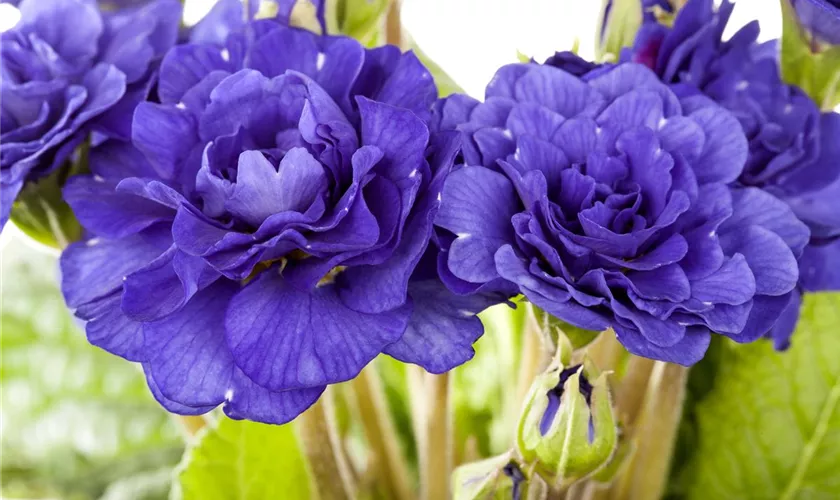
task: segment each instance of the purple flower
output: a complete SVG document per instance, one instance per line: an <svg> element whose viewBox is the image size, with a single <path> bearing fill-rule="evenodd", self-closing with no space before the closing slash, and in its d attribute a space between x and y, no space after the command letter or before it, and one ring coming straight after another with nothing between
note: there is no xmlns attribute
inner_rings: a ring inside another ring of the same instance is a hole
<svg viewBox="0 0 840 500"><path fill-rule="evenodd" d="M175 0L159 0L143 7L102 13L93 0L24 0L20 5L21 19L13 29L2 34L2 128L0 155L0 228L7 222L13 201L25 183L48 174L64 163L76 147L83 142L91 131L112 137L128 138L133 108L147 93L156 62L175 41L181 12L180 4Z"/></svg>
<svg viewBox="0 0 840 500"><path fill-rule="evenodd" d="M749 141L749 153L745 168L738 180L741 185L759 188L785 201L811 230L811 239L800 260L800 288L792 295L784 318L771 334L779 349L787 346L798 317L801 291L840 290L840 274L835 271L840 265L840 164L840 114L833 112L820 112L816 104L800 89L781 80L775 41L762 44L756 42L759 30L756 22L747 25L725 43L722 34L733 8L730 2L724 1L717 11L710 0L690 0L676 18L673 29L649 22L640 31L633 49L624 54L624 58L648 65L680 94L701 93L730 110L740 123Z"/></svg>
<svg viewBox="0 0 840 500"><path fill-rule="evenodd" d="M412 53L401 54L393 45L369 50L347 37L323 37L268 21L257 21L230 35L225 46L194 43L173 48L162 63L158 92L162 104L142 103L134 114L133 149L117 144L92 158L93 176L72 178L65 190L66 199L93 239L72 245L61 257L65 300L86 323L90 342L144 366L151 389L167 410L185 414L203 413L222 403L228 416L274 423L288 422L315 401L327 385L354 378L380 352L439 373L470 359L482 328L474 313L485 305L479 298L452 296L437 279L433 250L425 257L443 184L460 146L455 132L429 133L428 118L437 92L430 74Z"/></svg>
<svg viewBox="0 0 840 500"><path fill-rule="evenodd" d="M644 66L627 63L592 71L582 79L553 66L520 63L501 68L487 88L484 104L464 97L451 97L437 106L437 121L443 129L455 127L462 132L464 167L454 171L447 180L436 224L444 230L443 275L450 287L462 294L510 282L534 304L563 321L596 332L611 327L628 350L642 356L690 365L703 357L713 331L745 343L768 332L789 299L798 277L796 258L808 240L808 231L784 203L760 189L731 185L741 175L749 146L734 117L702 95L679 97Z"/></svg>
<svg viewBox="0 0 840 500"><path fill-rule="evenodd" d="M793 6L800 23L806 29L813 34L817 40L836 45L840 44L840 0L789 0Z"/></svg>

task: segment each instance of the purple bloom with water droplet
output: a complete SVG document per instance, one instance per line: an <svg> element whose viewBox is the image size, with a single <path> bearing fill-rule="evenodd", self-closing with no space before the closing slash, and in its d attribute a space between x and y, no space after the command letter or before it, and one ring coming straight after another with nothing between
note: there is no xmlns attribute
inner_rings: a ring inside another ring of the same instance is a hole
<svg viewBox="0 0 840 500"><path fill-rule="evenodd" d="M175 0L159 0L134 8L102 12L94 0L25 0L19 4L21 18L16 26L2 35L2 116L0 144L0 228L7 222L12 204L25 184L47 175L65 163L76 148L93 132L97 132L98 141L105 137L128 138L133 107L148 94L156 66L166 50L175 44L182 6Z"/></svg>
<svg viewBox="0 0 840 500"><path fill-rule="evenodd" d="M88 340L110 352L143 364L151 390L166 409L183 414L203 413L222 403L228 416L272 423L288 422L316 400L327 385L351 379L380 352L442 373L472 357L472 344L483 332L475 313L486 305L480 298L452 296L437 278L434 247L429 246L442 188L460 146L455 132L430 132L428 120L437 91L430 74L414 55L389 46L368 50L349 37L324 37L263 19L233 31L222 45L193 43L173 48L162 63L158 88L160 103L140 103L134 116L132 146L112 143L91 158L92 175L72 178L63 193L92 239L69 246L61 261L65 299L87 323Z"/></svg>
<svg viewBox="0 0 840 500"><path fill-rule="evenodd" d="M463 164L448 178L436 223L442 231L441 277L459 294L503 289L511 285L541 309L577 327L598 331L611 327L628 350L642 356L689 365L702 358L714 331L744 343L765 334L777 321L799 277L796 259L808 240L808 231L786 204L761 189L738 185L750 147L735 117L703 95L678 95L645 66L626 63L592 69L582 78L551 65L519 64L502 67L488 86L484 103L456 95L437 105L435 122L441 127L458 129L463 135Z"/></svg>

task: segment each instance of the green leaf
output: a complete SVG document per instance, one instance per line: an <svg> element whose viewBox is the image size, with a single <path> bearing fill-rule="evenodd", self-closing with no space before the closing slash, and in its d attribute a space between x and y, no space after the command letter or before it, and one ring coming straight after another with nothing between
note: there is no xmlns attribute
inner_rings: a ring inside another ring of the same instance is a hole
<svg viewBox="0 0 840 500"><path fill-rule="evenodd" d="M56 249L61 249L81 238L82 229L71 209L62 197L62 189L69 176L88 171L88 146L85 142L79 149L74 162L67 162L49 175L34 182L27 182L14 201L10 215L11 221L25 234L40 243Z"/></svg>
<svg viewBox="0 0 840 500"><path fill-rule="evenodd" d="M148 475L177 464L183 449L181 434L168 415L150 396L141 371L133 364L91 346L68 312L57 288L57 256L34 251L22 237L15 237L2 250L2 304L0 346L3 361L0 365L0 419L2 423L2 497L40 497L92 499L101 497L112 483ZM165 486L143 495L137 494L130 498L165 498L169 480ZM113 492L109 498L120 498Z"/></svg>
<svg viewBox="0 0 840 500"><path fill-rule="evenodd" d="M285 498L299 500L306 500L314 496L307 463L292 424L276 426L223 418L201 432L197 441L185 455L177 477L173 498L209 500L233 500Z"/></svg>
<svg viewBox="0 0 840 500"><path fill-rule="evenodd" d="M840 103L840 46L820 46L814 43L810 35L798 23L796 13L789 0L780 0L783 14L783 28L781 58L782 76L786 82L798 86L812 98L822 110L829 111Z"/></svg>
<svg viewBox="0 0 840 500"><path fill-rule="evenodd" d="M747 345L737 345L730 341L724 342L716 356L716 371L711 389L700 388L705 394L694 409L698 432L693 437L695 452L680 474L686 496L691 499L726 498L787 499L821 499L840 498L840 453L840 371L840 334L840 293L807 294L792 347L786 352L775 352L770 342L762 341Z"/></svg>

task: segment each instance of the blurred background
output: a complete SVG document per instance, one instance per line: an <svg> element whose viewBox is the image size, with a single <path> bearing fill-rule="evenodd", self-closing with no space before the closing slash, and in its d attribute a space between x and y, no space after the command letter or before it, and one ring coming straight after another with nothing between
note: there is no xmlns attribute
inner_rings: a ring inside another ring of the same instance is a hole
<svg viewBox="0 0 840 500"><path fill-rule="evenodd" d="M183 453L181 429L152 399L136 366L92 347L65 308L57 284L57 253L29 241L10 224L0 236L0 380L0 430L2 434L0 498L124 499L167 498L172 469ZM468 93L479 98L498 66L516 61L518 53L541 60L557 50L568 50L578 41L580 55L589 58L594 55L594 36L601 2L594 0L404 0L403 24L421 48ZM782 29L778 3L770 0L738 0L729 34L753 18L761 21L763 40L779 37ZM209 10L214 0L186 0L185 18L188 25L197 21ZM0 3L0 32L14 25L18 16L14 8ZM482 366L478 358L461 376L494 370L498 365ZM486 406L489 398L476 396ZM486 408L488 416L497 410ZM499 400L490 406L502 406Z"/></svg>

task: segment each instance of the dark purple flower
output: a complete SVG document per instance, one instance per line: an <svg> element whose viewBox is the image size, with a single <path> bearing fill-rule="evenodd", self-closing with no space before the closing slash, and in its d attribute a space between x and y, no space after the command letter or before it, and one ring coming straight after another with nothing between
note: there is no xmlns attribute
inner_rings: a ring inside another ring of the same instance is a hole
<svg viewBox="0 0 840 500"><path fill-rule="evenodd" d="M437 92L430 74L412 53L401 54L393 45L369 50L347 37L324 37L269 21L258 21L231 35L224 46L192 44L172 48L162 64L158 89L161 104L141 103L134 116L132 149L119 144L99 152L91 161L93 176L72 178L65 190L66 199L93 239L72 245L62 256L63 289L67 302L86 323L89 341L109 351L144 365L151 389L166 408L179 414L203 413L222 403L229 416L279 424L292 419L317 399L326 385L351 379L380 352L438 373L470 359L483 327L473 314L485 304L476 297L453 297L437 280L433 250L424 260L443 184L459 148L458 133L429 133L428 118Z"/></svg>
<svg viewBox="0 0 840 500"><path fill-rule="evenodd" d="M147 93L156 62L175 41L181 12L180 3L175 0L158 0L145 6L131 9L101 12L94 0L24 0L20 5L21 19L13 29L2 34L2 116L0 144L0 228L7 221L12 204L25 183L50 173L65 162L76 147L83 142L92 130L109 137L128 138L133 108Z"/></svg>
<svg viewBox="0 0 840 500"><path fill-rule="evenodd" d="M759 188L785 201L811 230L811 239L800 260L800 290L793 294L784 318L771 334L779 348L787 346L798 316L800 291L840 290L840 275L835 271L840 265L840 158L840 113L821 112L816 104L798 87L784 83L780 76L776 42L757 43L758 23L750 23L726 42L721 38L734 5L725 0L717 11L710 0L690 0L678 15L672 28L649 22L640 31L633 49L626 52L623 58L642 63L654 69L663 81L671 85L681 94L701 93L728 109L737 118L749 141L749 153L746 165L738 180L741 185Z"/></svg>
<svg viewBox="0 0 840 500"><path fill-rule="evenodd" d="M644 66L628 63L598 69L581 79L554 66L519 64L503 67L487 87L485 103L458 96L439 103L436 120L443 129L454 127L462 132L464 167L454 171L447 180L436 224L444 230L443 278L459 294L511 282L534 304L563 321L595 332L612 327L625 347L634 354L689 365L703 357L713 331L747 343L768 332L788 300L798 278L796 258L808 240L808 231L786 204L761 189L731 185L741 174L749 149L735 117L703 96L678 96Z"/></svg>
<svg viewBox="0 0 840 500"><path fill-rule="evenodd" d="M793 6L800 23L807 30L819 41L825 42L836 45L840 44L840 0L789 0Z"/></svg>

